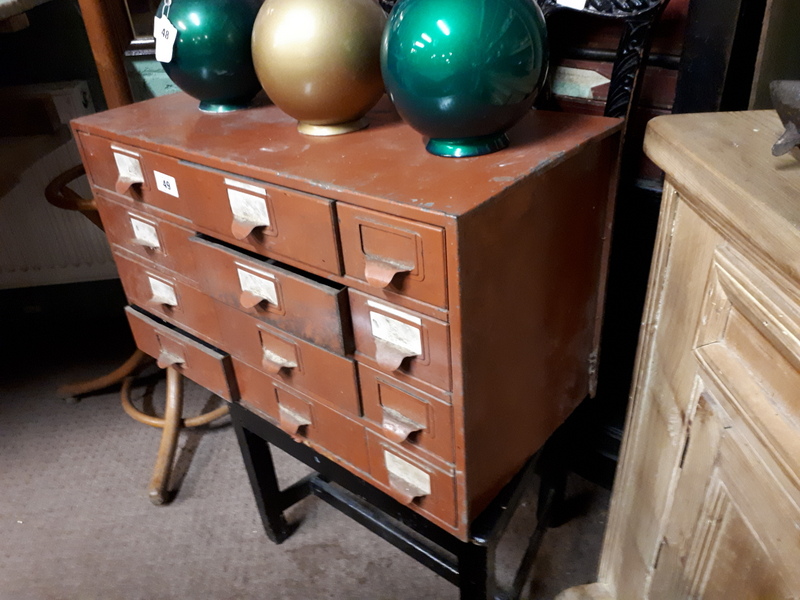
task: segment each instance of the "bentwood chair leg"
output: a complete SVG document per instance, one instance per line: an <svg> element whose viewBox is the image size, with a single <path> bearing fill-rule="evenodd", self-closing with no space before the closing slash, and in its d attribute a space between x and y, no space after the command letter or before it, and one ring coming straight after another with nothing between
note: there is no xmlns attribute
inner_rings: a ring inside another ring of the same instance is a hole
<svg viewBox="0 0 800 600"><path fill-rule="evenodd" d="M76 398L80 396L104 389L121 382L136 371L148 361L153 360L141 350L137 349L120 367L107 374L92 380L64 385L58 388L57 392L61 398Z"/></svg>
<svg viewBox="0 0 800 600"><path fill-rule="evenodd" d="M163 430L155 466L149 487L149 495L151 502L157 505L165 503L168 499L168 486L179 435L182 425L183 391L183 377L175 367L170 366L166 369L167 375L166 403Z"/></svg>

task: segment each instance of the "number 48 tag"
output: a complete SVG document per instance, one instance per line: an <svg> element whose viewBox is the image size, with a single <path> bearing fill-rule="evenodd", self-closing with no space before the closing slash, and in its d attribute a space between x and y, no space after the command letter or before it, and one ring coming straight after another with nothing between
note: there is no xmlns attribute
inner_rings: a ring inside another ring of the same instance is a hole
<svg viewBox="0 0 800 600"><path fill-rule="evenodd" d="M154 18L154 35L156 44L155 51L155 56L157 61L165 63L169 63L172 59L173 55L173 49L177 34L177 30L166 16L163 16Z"/></svg>

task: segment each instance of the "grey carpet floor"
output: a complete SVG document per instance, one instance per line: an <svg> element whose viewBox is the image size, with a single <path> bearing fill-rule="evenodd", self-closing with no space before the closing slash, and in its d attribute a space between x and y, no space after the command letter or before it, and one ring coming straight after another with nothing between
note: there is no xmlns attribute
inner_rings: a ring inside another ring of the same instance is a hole
<svg viewBox="0 0 800 600"><path fill-rule="evenodd" d="M109 355L102 349L82 355L57 351L58 341L50 340L49 352L7 365L0 380L0 600L171 600L176 599L341 600L457 599L457 589L319 500L310 497L293 508L290 517L301 524L292 537L279 547L269 542L262 529L232 428L223 422L214 427L183 433L173 483L177 493L172 504L156 507L147 500L146 489L161 432L134 422L121 411L116 390L69 404L55 394L58 384L103 373L125 356L118 351ZM594 579L609 497L607 492L573 475L569 495L583 500L584 512L566 524L547 533L526 597L551 599L559 590ZM499 556L499 568L506 577L509 565L517 558L535 508L531 494L515 522ZM152 378L136 387L135 397L160 412L164 379ZM186 389L186 412L193 415L218 401L204 390L188 382ZM275 457L282 480L289 482L303 475L304 467L278 451Z"/></svg>

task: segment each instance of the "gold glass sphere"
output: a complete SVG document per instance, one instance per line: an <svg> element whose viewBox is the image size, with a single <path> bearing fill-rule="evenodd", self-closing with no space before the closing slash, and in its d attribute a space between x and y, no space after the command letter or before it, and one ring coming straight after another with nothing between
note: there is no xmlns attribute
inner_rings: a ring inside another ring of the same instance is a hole
<svg viewBox="0 0 800 600"><path fill-rule="evenodd" d="M374 0L265 0L255 21L252 37L252 50L255 69L260 83L274 104L299 121L299 132L311 135L335 135L364 128L368 123L364 116L377 102L384 92L380 66L380 46L386 15Z"/></svg>

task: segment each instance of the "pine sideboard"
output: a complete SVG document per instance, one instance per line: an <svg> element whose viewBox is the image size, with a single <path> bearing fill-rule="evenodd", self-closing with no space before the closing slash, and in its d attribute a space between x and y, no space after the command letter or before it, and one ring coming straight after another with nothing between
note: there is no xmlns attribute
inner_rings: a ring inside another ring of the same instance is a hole
<svg viewBox="0 0 800 600"><path fill-rule="evenodd" d="M567 590L558 599L798 598L800 592L800 295L800 153L773 158L770 148L784 129L774 111L662 116L650 122L645 142L646 153L666 172L665 189L622 451L601 558L598 583Z"/></svg>
<svg viewBox="0 0 800 600"><path fill-rule="evenodd" d="M369 129L339 137L319 138L300 135L293 120L269 104L227 114L203 114L189 96L176 93L79 119L72 124L130 305L127 313L138 347L229 401L238 402L463 540L473 519L595 385L600 322L620 138L620 120L534 111L511 131L511 148L488 156L455 160L428 155L420 136L401 122L387 101L371 113Z"/></svg>

